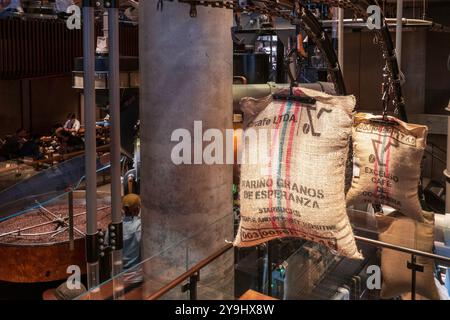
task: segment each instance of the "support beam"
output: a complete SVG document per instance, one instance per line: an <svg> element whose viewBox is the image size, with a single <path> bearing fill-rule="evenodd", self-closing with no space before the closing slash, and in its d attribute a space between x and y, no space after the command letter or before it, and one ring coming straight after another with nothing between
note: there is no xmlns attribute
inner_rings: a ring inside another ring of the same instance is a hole
<svg viewBox="0 0 450 320"><path fill-rule="evenodd" d="M107 10L108 24L109 72L108 82L109 86L109 101L111 120L111 191L112 221L109 227L109 236L111 248L112 270L112 278L121 273L123 269L122 254L123 243L122 226L121 197L121 159L120 104L120 74L119 27L119 22L118 1L114 0L109 2L110 6ZM123 293L123 286L120 279L115 279L113 284L114 290L114 299L120 299Z"/></svg>
<svg viewBox="0 0 450 320"><path fill-rule="evenodd" d="M97 238L98 234L97 225L97 192L96 169L96 115L95 92L95 39L94 16L94 1L83 0L83 42L84 64L84 104L85 126L86 131L85 136L85 156L86 178L86 209L87 213L86 242L88 289L92 289L99 285L99 256Z"/></svg>
<svg viewBox="0 0 450 320"><path fill-rule="evenodd" d="M344 76L344 9L340 8L338 10L338 21L339 19L338 26L338 59L341 71Z"/></svg>

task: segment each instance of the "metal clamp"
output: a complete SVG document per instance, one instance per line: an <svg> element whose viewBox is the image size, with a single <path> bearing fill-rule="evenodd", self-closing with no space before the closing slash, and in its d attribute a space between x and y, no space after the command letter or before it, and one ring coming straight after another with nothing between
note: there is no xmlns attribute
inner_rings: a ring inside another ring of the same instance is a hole
<svg viewBox="0 0 450 320"><path fill-rule="evenodd" d="M416 263L416 257L413 253L411 256L411 261L408 261L407 264L407 268L411 270L412 270L411 289L411 300L415 300L416 298L416 272L424 272L424 266Z"/></svg>
<svg viewBox="0 0 450 320"><path fill-rule="evenodd" d="M197 300L197 284L200 280L200 274L198 271L197 273L191 276L188 283L182 286L181 291L184 293L188 291L189 291L190 296L190 300Z"/></svg>
<svg viewBox="0 0 450 320"><path fill-rule="evenodd" d="M93 235L86 235L86 255L87 263L94 263L98 262L100 255L99 251L98 238L98 233L97 233Z"/></svg>
<svg viewBox="0 0 450 320"><path fill-rule="evenodd" d="M105 240L106 234L102 231L104 230L99 230L97 240L97 244L99 256L100 257L102 258L105 257L105 251L107 248L106 242Z"/></svg>
<svg viewBox="0 0 450 320"><path fill-rule="evenodd" d="M109 244L112 250L114 251L123 249L123 225L122 223L119 223L115 224L110 224L108 228L109 230Z"/></svg>
<svg viewBox="0 0 450 320"><path fill-rule="evenodd" d="M173 0L158 0L157 5L157 11L163 11L163 7L164 5L163 1L169 1L173 2Z"/></svg>

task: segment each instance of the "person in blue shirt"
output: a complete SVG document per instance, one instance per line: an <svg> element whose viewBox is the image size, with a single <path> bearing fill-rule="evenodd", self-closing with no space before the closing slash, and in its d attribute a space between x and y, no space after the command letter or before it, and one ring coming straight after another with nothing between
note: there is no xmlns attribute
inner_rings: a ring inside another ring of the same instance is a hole
<svg viewBox="0 0 450 320"><path fill-rule="evenodd" d="M123 224L123 266L124 270L132 268L139 264L141 260L141 219L140 215L141 207L141 200L139 196L135 194L128 194L122 198L122 207L124 215Z"/></svg>

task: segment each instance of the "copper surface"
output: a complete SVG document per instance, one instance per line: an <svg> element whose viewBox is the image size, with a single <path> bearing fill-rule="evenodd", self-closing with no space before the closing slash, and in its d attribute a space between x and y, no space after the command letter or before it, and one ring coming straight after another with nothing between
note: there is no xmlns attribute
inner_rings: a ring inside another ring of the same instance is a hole
<svg viewBox="0 0 450 320"><path fill-rule="evenodd" d="M69 247L68 214L68 207L67 198L63 197L54 203L43 206L46 210L44 210L38 206L30 212L9 220L0 223L0 281L19 283L32 283L56 281L68 278L67 268L74 265L79 266L83 275L85 271L85 242L84 237L80 232L85 233L86 221L84 199L84 192L76 192L74 203L74 226L81 232L74 231L75 242L73 252ZM98 214L99 228L105 230L110 222L110 200L107 195L102 195L98 202ZM48 214L47 210L61 219L57 221L52 215ZM28 229L19 233L11 234L19 229ZM39 227L29 229L35 226Z"/></svg>

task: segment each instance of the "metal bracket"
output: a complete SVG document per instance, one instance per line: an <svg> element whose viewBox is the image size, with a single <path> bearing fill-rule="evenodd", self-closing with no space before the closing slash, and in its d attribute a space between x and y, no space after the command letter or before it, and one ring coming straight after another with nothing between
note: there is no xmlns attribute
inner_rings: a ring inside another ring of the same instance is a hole
<svg viewBox="0 0 450 320"><path fill-rule="evenodd" d="M196 5L195 3L191 3L190 8L190 17L193 18L197 17L197 10Z"/></svg>
<svg viewBox="0 0 450 320"><path fill-rule="evenodd" d="M188 291L189 291L190 295L190 300L197 300L197 284L200 280L200 275L198 271L197 273L193 275L189 278L189 282L181 287L181 291L184 293Z"/></svg>
<svg viewBox="0 0 450 320"><path fill-rule="evenodd" d="M99 229L97 234L98 234L97 239L98 245L98 249L99 255L102 259L105 255L105 251L107 247L105 239L106 234L102 231L104 230Z"/></svg>
<svg viewBox="0 0 450 320"><path fill-rule="evenodd" d="M419 264L417 264L413 262L408 261L407 264L407 268L415 272L424 272L424 266Z"/></svg>
<svg viewBox="0 0 450 320"><path fill-rule="evenodd" d="M117 224L110 224L108 230L109 228L109 244L111 248L111 250L115 251L116 250L122 250L123 248L123 226L122 222Z"/></svg>
<svg viewBox="0 0 450 320"><path fill-rule="evenodd" d="M416 263L416 257L413 253L411 256L411 261L407 261L407 268L411 270L412 270L411 281L411 300L416 300L416 272L424 272L424 266Z"/></svg>
<svg viewBox="0 0 450 320"><path fill-rule="evenodd" d="M173 0L158 0L157 5L157 11L163 11L163 7L164 5L163 1L169 1L173 2Z"/></svg>
<svg viewBox="0 0 450 320"><path fill-rule="evenodd" d="M86 248L87 262L90 263L94 263L98 262L99 258L99 248L98 241L99 241L98 237L98 233L97 233L93 235L86 235Z"/></svg>

